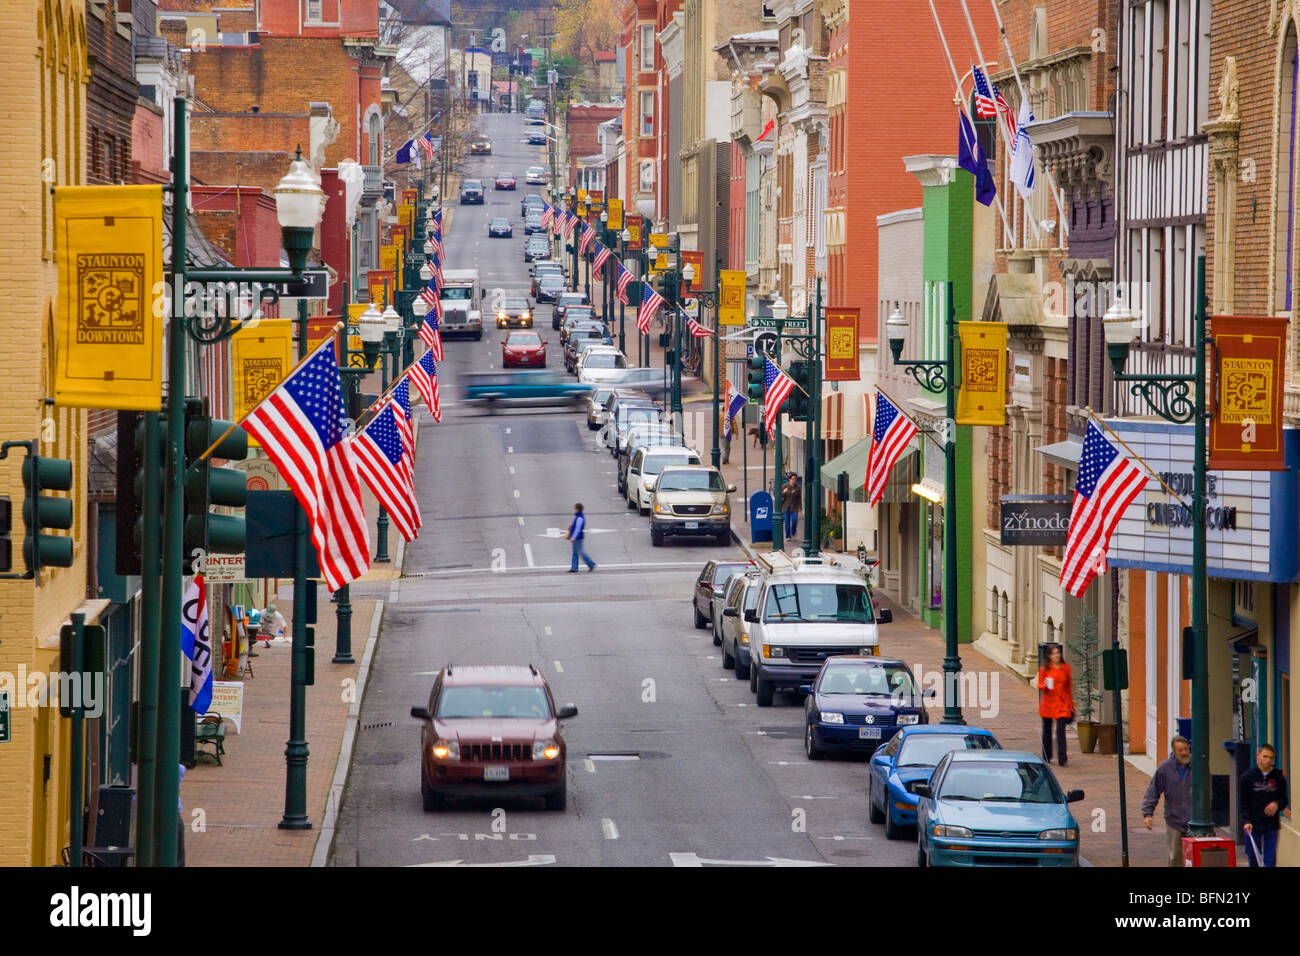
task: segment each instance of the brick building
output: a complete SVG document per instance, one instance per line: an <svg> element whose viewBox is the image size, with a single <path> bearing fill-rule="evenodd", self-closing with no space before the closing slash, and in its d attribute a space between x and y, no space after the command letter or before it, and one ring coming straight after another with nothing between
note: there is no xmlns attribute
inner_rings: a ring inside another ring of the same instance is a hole
<svg viewBox="0 0 1300 956"><path fill-rule="evenodd" d="M600 133L601 124L623 113L623 107L613 104L570 103L566 112L564 123L568 136L568 182L579 183L579 159L604 153Z"/></svg>

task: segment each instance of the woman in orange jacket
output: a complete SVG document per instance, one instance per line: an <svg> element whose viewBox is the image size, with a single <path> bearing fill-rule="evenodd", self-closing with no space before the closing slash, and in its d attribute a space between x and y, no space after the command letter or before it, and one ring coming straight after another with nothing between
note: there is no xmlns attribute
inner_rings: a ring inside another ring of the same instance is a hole
<svg viewBox="0 0 1300 956"><path fill-rule="evenodd" d="M1052 728L1055 721L1055 735L1060 767L1067 765L1067 756L1065 737L1065 727L1073 717L1075 709L1072 692L1071 668L1064 662L1061 645L1054 644L1049 647L1047 660L1038 672L1036 684L1040 691L1039 713L1042 720L1042 742L1044 759L1050 763L1052 759Z"/></svg>

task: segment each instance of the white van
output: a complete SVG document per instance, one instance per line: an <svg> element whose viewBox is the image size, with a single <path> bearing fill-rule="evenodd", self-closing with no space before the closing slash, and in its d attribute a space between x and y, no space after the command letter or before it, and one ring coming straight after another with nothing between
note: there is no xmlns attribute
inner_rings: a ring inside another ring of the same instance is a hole
<svg viewBox="0 0 1300 956"><path fill-rule="evenodd" d="M879 655L878 624L892 621L892 613L886 608L875 612L865 577L858 571L815 562L792 560L782 552L759 555L766 572L755 607L744 611L744 620L750 624L751 644L750 682L759 706L771 706L775 690L796 690L800 685L812 683L827 658L840 655Z"/></svg>

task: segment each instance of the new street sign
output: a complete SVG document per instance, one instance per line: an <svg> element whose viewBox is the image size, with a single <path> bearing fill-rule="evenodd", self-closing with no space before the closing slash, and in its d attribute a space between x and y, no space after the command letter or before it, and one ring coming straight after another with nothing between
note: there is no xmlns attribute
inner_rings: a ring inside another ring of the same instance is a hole
<svg viewBox="0 0 1300 956"><path fill-rule="evenodd" d="M807 316L792 316L780 321L770 317L753 316L749 320L749 326L762 328L807 329Z"/></svg>
<svg viewBox="0 0 1300 956"><path fill-rule="evenodd" d="M274 289L282 298L326 298L328 294L328 273L324 270L308 270L303 273L303 280L299 282L284 281L266 284L266 288Z"/></svg>

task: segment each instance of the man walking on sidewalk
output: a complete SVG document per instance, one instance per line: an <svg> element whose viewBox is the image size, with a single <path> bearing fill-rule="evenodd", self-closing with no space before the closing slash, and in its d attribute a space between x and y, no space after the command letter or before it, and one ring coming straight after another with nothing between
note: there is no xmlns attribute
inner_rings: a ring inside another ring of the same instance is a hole
<svg viewBox="0 0 1300 956"><path fill-rule="evenodd" d="M1143 799L1142 814L1146 828L1151 829L1156 805L1163 794L1168 858L1168 867L1182 867L1182 839L1186 834L1191 813L1192 798L1190 742L1179 734L1171 739L1171 755L1159 765Z"/></svg>
<svg viewBox="0 0 1300 956"><path fill-rule="evenodd" d="M1276 753L1273 745L1266 743L1260 746L1256 758L1256 766L1243 775L1240 782L1240 810L1246 841L1246 852L1250 867L1275 867L1281 814L1289 805L1287 783L1284 774L1275 767Z"/></svg>
<svg viewBox="0 0 1300 956"><path fill-rule="evenodd" d="M583 549L585 522L582 503L577 503L574 507L574 516L566 538L572 542L572 563L568 573L578 573L580 559L587 564L589 571L595 571L596 563L587 555Z"/></svg>
<svg viewBox="0 0 1300 956"><path fill-rule="evenodd" d="M795 474L791 473L788 477L786 484L781 488L780 496L784 522L784 536L788 541L796 536L799 516L802 506L802 491L797 481Z"/></svg>

